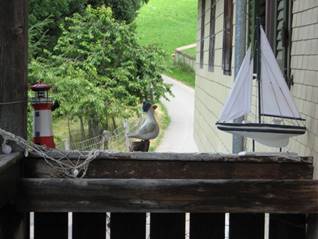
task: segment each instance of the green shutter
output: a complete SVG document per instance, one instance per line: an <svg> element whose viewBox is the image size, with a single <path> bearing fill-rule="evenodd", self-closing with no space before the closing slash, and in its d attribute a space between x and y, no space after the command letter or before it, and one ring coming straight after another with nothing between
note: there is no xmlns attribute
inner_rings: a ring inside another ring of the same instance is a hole
<svg viewBox="0 0 318 239"><path fill-rule="evenodd" d="M289 84L290 78L290 57L291 45L290 43L291 39L292 13L291 15L292 4L293 0L253 0L248 0L248 45L254 42L255 21L256 17L261 17L261 22L265 30L266 28L265 24L271 24L267 26L268 30L267 34L270 42L272 46L278 62ZM267 1L268 5L267 10L266 7L266 1ZM272 12L265 12L268 10Z"/></svg>
<svg viewBox="0 0 318 239"><path fill-rule="evenodd" d="M256 17L261 17L261 23L265 28L265 16L266 4L266 0L248 0L248 44L249 46L252 42L253 44L254 39L255 23Z"/></svg>
<svg viewBox="0 0 318 239"><path fill-rule="evenodd" d="M254 34L255 16L255 4L254 0L249 0L248 3L248 41L247 41L249 46L253 41L254 39Z"/></svg>
<svg viewBox="0 0 318 239"><path fill-rule="evenodd" d="M290 16L291 2L290 0L277 0L276 11L275 36L275 51L277 60L284 74L287 79L289 77L289 73L288 71L289 67L290 53L290 42L291 34L290 36L291 30L291 20Z"/></svg>

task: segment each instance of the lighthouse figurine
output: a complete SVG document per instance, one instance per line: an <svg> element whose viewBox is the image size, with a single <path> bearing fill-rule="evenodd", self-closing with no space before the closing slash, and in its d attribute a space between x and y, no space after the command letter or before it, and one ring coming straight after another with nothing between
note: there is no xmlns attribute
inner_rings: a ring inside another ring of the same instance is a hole
<svg viewBox="0 0 318 239"><path fill-rule="evenodd" d="M55 107L53 102L48 96L48 92L51 87L45 83L39 82L31 86L31 90L35 92L35 96L32 100L32 106L34 110L33 133L33 141L35 144L44 145L49 148L55 148L54 138L52 130L52 111Z"/></svg>

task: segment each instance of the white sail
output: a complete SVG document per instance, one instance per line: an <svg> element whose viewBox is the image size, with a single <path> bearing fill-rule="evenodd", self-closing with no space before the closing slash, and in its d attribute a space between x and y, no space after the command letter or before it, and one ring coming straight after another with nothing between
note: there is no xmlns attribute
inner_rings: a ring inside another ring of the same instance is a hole
<svg viewBox="0 0 318 239"><path fill-rule="evenodd" d="M301 117L290 94L290 92L276 59L274 55L271 47L268 41L265 32L261 27L261 98L261 114L267 115L271 115L284 117L297 118L301 118Z"/></svg>
<svg viewBox="0 0 318 239"><path fill-rule="evenodd" d="M249 48L242 63L238 73L236 77L234 85L227 100L226 101L222 111L219 118L219 121L224 122L233 120L245 115L251 111L252 89L253 67L253 61L251 58L251 48Z"/></svg>

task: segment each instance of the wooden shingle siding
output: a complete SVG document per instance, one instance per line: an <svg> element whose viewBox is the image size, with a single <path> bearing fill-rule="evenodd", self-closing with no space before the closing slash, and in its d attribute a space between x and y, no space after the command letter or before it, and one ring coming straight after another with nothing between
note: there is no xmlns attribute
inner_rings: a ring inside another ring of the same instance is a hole
<svg viewBox="0 0 318 239"><path fill-rule="evenodd" d="M198 16L197 43L196 74L196 93L195 98L194 131L194 136L200 151L211 152L231 152L232 142L230 134L225 134L218 130L215 125L223 103L227 97L233 81L233 76L227 76L223 74L222 63L223 41L223 24L224 0L206 0L205 13L205 35L204 58L203 67L200 69L200 46L201 32L200 15L203 10L199 7L202 6L201 0L199 2ZM210 45L210 25L211 3L215 2L215 26L213 71L209 71L209 50L211 50ZM231 67L235 66L232 62ZM234 42L232 39L232 46ZM232 56L232 61L234 60Z"/></svg>
<svg viewBox="0 0 318 239"><path fill-rule="evenodd" d="M318 85L317 81L318 77L318 13L318 1L308 0L295 0L293 3L292 13L293 11L291 57L291 75L293 76L294 84L291 89L293 93L295 100L302 115L307 120L306 124L308 131L306 135L299 137L293 139L289 146L290 147L302 154L310 154L314 156L315 173L315 177L318 178L318 162L317 164L318 156Z"/></svg>

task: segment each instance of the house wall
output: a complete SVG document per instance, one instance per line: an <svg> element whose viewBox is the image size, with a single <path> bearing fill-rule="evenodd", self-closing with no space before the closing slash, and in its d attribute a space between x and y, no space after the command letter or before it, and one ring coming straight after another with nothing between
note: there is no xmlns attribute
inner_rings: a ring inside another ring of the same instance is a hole
<svg viewBox="0 0 318 239"><path fill-rule="evenodd" d="M200 151L205 152L221 152L230 153L232 150L232 138L230 134L225 134L218 130L215 126L219 114L233 81L233 72L231 77L223 74L222 65L223 24L224 0L216 0L216 16L215 31L216 35L215 40L215 53L214 68L213 72L208 71L209 28L210 24L210 8L211 0L206 0L205 15L205 33L204 56L204 62L202 70L199 63L200 57L201 14L202 0L198 0L197 42L196 73L195 102L194 125L194 137ZM234 70L234 51L233 49L232 66L232 73ZM233 35L233 45L234 43L234 33Z"/></svg>
<svg viewBox="0 0 318 239"><path fill-rule="evenodd" d="M293 12L292 35L291 70L294 80L294 85L290 88L296 104L301 114L306 120L306 124L308 131L305 135L297 137L291 139L289 145L283 151L295 152L301 155L310 155L314 156L315 171L315 177L318 178L318 0L294 0L292 12ZM233 76L223 76L222 65L223 11L223 1L218 0L216 10L216 32L215 59L214 72L208 72L207 66L208 54L208 40L205 44L204 67L200 70L199 63L199 55L197 57L196 84L195 109L195 139L200 151L211 152L231 152L232 146L232 139L231 135L217 130L214 124L217 120L219 114L233 81ZM208 0L206 1L206 13L205 35L208 36L209 32L209 16L210 4ZM256 151L278 151L278 149L266 147L256 143ZM198 18L197 39L200 40L200 32L201 0L199 1ZM252 141L248 139L245 142L246 150L252 151ZM253 104L253 111L256 112L257 107L254 95ZM234 50L233 48L232 67L234 66ZM252 114L249 118L251 122L256 114ZM198 43L197 53L199 54L199 45ZM233 46L234 44L234 35L233 37Z"/></svg>
<svg viewBox="0 0 318 239"><path fill-rule="evenodd" d="M303 136L294 138L289 145L289 149L297 152L303 155L314 155L315 177L318 178L318 0L295 0L293 7L293 19L291 69L292 74L294 77L294 84L292 88L292 91L299 110L302 115L306 120L306 125L309 131Z"/></svg>

